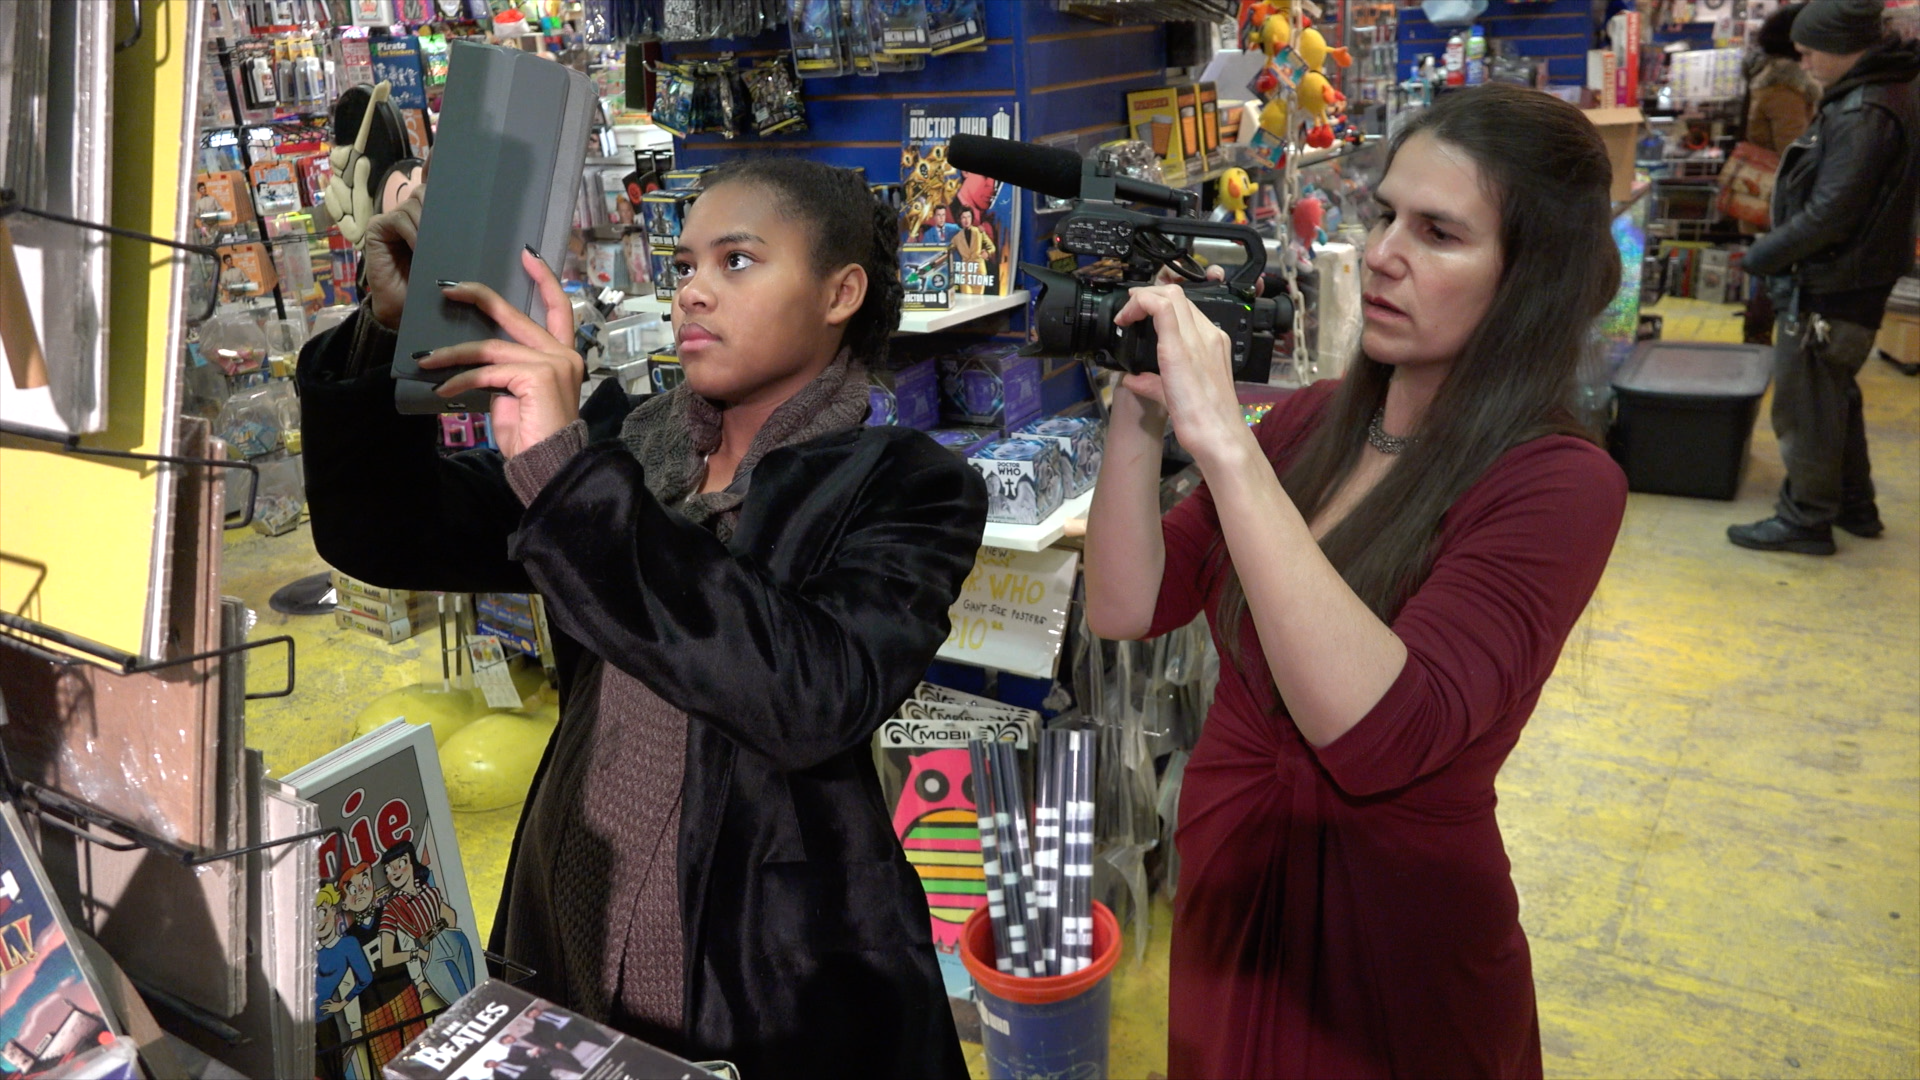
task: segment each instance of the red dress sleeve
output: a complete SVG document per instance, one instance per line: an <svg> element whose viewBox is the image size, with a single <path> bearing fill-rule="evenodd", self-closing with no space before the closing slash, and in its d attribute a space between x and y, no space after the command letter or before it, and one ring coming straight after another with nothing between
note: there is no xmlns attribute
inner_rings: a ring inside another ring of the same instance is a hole
<svg viewBox="0 0 1920 1080"><path fill-rule="evenodd" d="M1188 624L1214 599L1214 592L1222 583L1218 574L1220 527L1216 508L1208 485L1202 483L1193 493L1163 516L1164 567L1155 612L1146 638L1158 637ZM1338 382L1327 380L1286 396L1255 427L1256 440L1278 470L1287 451L1297 446L1319 415Z"/></svg>
<svg viewBox="0 0 1920 1080"><path fill-rule="evenodd" d="M1530 442L1510 452L1448 512L1432 572L1394 620L1393 629L1409 650L1402 672L1378 704L1354 727L1317 754L1340 789L1355 797L1398 789L1440 769L1539 690L1553 670L1565 641L1591 597L1610 555L1625 507L1626 481L1618 466L1599 448L1572 437L1553 437Z"/></svg>

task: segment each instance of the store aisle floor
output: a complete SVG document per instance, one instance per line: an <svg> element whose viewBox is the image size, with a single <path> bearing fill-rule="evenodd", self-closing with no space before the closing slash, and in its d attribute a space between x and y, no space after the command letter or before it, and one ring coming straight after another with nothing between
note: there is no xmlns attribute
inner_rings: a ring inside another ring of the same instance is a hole
<svg viewBox="0 0 1920 1080"><path fill-rule="evenodd" d="M1732 503L1634 495L1608 574L1500 781L1501 815L1533 950L1549 1076L1920 1076L1920 434L1920 383L1876 361L1861 376L1886 537L1871 542L1842 535L1834 559L1746 552L1726 543L1724 526L1765 517L1782 473L1763 409L1741 497ZM419 678L422 639L392 648L316 617L287 618L266 607L273 588L321 568L305 530L275 540L237 532L227 548L227 587L261 614L256 636L291 631L300 643L300 692L286 700L253 702L251 740L280 774L345 741L354 712L381 692ZM1112 1076L1140 1078L1165 1069L1166 908L1157 907L1146 963L1123 960L1115 983ZM518 808L455 818L483 936L488 929ZM1725 306L1670 300L1661 306L1668 339L1739 340L1738 312ZM985 1076L978 1048L968 1048L976 1076ZM263 663L256 686L278 678Z"/></svg>

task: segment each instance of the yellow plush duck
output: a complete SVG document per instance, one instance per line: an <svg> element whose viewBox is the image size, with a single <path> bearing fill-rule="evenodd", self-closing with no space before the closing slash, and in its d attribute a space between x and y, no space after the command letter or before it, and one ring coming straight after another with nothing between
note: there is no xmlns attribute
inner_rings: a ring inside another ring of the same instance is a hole
<svg viewBox="0 0 1920 1080"><path fill-rule="evenodd" d="M1258 188L1258 184L1251 181L1247 172L1240 168L1230 168L1224 172L1218 182L1216 205L1231 210L1233 223L1248 224L1246 209L1247 201Z"/></svg>
<svg viewBox="0 0 1920 1080"><path fill-rule="evenodd" d="M1324 73L1326 60L1331 59L1342 68L1352 65L1351 56L1346 48L1329 48L1322 34L1316 29L1309 28L1303 31L1295 45L1295 51L1309 70L1301 77L1296 90L1298 102L1303 110L1315 118L1317 124L1309 130L1306 140L1309 146L1324 148L1332 144L1334 137L1328 114L1344 103L1345 97L1330 84Z"/></svg>

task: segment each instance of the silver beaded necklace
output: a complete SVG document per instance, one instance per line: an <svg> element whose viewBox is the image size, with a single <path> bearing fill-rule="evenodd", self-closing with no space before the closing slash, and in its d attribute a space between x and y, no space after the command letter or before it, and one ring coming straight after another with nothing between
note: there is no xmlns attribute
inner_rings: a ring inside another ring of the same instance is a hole
<svg viewBox="0 0 1920 1080"><path fill-rule="evenodd" d="M1387 434L1383 429L1384 405L1375 410L1367 429L1367 440L1370 446L1381 453L1392 456L1401 454L1416 440L1409 436L1395 436Z"/></svg>

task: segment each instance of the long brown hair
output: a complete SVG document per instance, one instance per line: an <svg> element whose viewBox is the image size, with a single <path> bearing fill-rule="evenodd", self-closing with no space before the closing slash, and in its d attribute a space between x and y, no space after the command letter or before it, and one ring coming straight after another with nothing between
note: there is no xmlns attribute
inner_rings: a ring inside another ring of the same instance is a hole
<svg viewBox="0 0 1920 1080"><path fill-rule="evenodd" d="M1427 409L1414 441L1379 482L1320 542L1323 553L1376 616L1389 623L1429 573L1442 516L1507 450L1550 434L1571 434L1598 441L1573 408L1580 362L1593 346L1593 322L1618 290L1622 266L1611 238L1610 161L1597 131L1579 109L1545 92L1493 84L1443 96L1434 106L1409 118L1390 143L1388 165L1411 136L1423 132L1469 155L1500 206L1503 268L1494 299ZM1369 420L1384 402L1393 368L1360 354L1281 477L1283 487L1309 522L1322 510L1359 461ZM1217 566L1227 572L1219 624L1238 660L1241 634L1247 601L1223 544L1216 545Z"/></svg>

